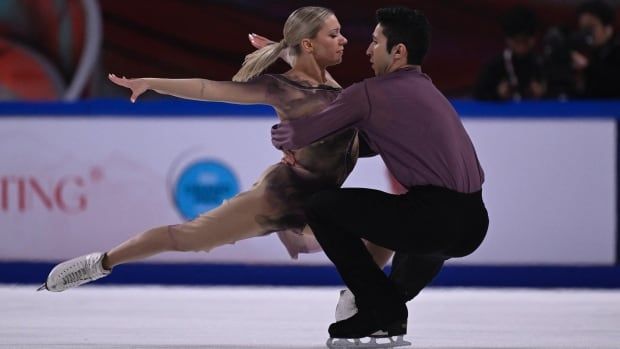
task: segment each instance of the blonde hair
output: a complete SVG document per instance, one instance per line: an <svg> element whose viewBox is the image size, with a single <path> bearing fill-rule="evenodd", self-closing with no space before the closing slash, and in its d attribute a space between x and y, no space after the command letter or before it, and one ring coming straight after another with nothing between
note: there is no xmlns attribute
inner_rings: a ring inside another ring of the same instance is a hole
<svg viewBox="0 0 620 349"><path fill-rule="evenodd" d="M297 55L301 52L300 47L301 40L305 38L314 38L328 16L333 15L333 11L323 7L302 7L290 14L283 28L283 38L280 42L261 48L246 56L241 68L232 79L234 81L244 82L249 80L260 73L276 61L283 50L289 48L292 54Z"/></svg>

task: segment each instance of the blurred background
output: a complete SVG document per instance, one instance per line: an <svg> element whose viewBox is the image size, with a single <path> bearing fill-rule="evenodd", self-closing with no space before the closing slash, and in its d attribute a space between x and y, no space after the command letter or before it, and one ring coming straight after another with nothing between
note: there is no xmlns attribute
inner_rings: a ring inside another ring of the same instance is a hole
<svg viewBox="0 0 620 349"><path fill-rule="evenodd" d="M216 206L228 197L207 194L213 192L235 194L251 187L262 171L282 157L269 143L269 129L277 119L272 108L181 101L149 92L136 105L128 102L129 92L108 82L107 73L130 77L204 78L227 81L237 72L245 55L253 51L246 34L255 33L280 41L285 20L294 9L311 4L333 8L348 39L343 63L329 70L344 87L373 75L365 52L375 25L374 10L391 4L384 1L330 1L86 0L0 0L0 282L40 283L54 263L96 250L106 250L145 229L191 218L194 211ZM620 52L616 34L619 27L620 1L535 0L430 0L398 2L425 12L432 26L432 45L422 69L453 102L471 136L486 174L485 197L492 221L484 246L469 257L449 262L434 284L445 285L620 287L620 240L618 236L618 153L617 120L620 115ZM339 284L339 279L322 253L301 256L293 261L274 235L218 248L208 254L164 254L110 276L101 282L178 283ZM346 184L398 192L380 159L361 160ZM184 176L197 163L216 169L209 184ZM280 61L267 70L276 74L289 68ZM201 189L187 195L188 188Z"/></svg>
<svg viewBox="0 0 620 349"><path fill-rule="evenodd" d="M372 75L365 53L375 23L374 10L388 3L380 1L333 2L325 1L281 1L135 0L128 2L109 0L2 0L0 6L0 100L55 100L122 96L124 92L114 88L104 79L108 71L125 76L202 77L226 81L237 71L245 55L252 52L246 34L255 32L276 40L282 39L282 27L288 15L296 8L309 5L327 6L333 9L341 22L344 35L349 39L344 64L332 68L333 73L344 87ZM506 47L506 38L511 35L518 39L533 38L532 51L548 71L537 76L543 83L558 77L551 67L562 63L562 51L578 51L587 56L594 46L588 43L589 36L578 37L583 28L579 26L578 5L584 1L572 0L561 1L549 0L526 1L440 0L436 1L405 1L400 3L423 10L432 24L432 46L424 67L439 88L450 97L471 98L486 64L492 61ZM530 10L535 19L519 13L511 19L504 18L517 6ZM620 13L619 1L607 1L614 14ZM540 98L557 98L557 92L540 93ZM279 72L287 68L283 63L273 66L272 71ZM618 15L609 24L617 28ZM562 78L570 79L567 72ZM583 97L574 94L568 97Z"/></svg>

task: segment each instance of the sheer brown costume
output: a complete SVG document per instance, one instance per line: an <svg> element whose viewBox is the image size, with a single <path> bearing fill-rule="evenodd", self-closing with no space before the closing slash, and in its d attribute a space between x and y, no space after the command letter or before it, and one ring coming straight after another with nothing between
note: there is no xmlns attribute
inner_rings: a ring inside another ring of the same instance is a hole
<svg viewBox="0 0 620 349"><path fill-rule="evenodd" d="M358 157L359 144L356 130L350 129L323 139L294 152L294 164L278 163L267 168L250 190L241 193L226 201L220 206L203 214L191 221L169 227L169 231L177 248L181 250L208 251L215 247L241 240L270 233L277 232L292 258L297 258L298 253L312 252L320 249L309 228L302 210L305 199L317 191L341 186L355 165ZM291 120L314 114L323 109L335 99L341 90L337 88L324 85L314 87L304 82L294 81L282 75L265 74L244 83L226 83L232 94L244 93L244 100L273 106L280 120Z"/></svg>

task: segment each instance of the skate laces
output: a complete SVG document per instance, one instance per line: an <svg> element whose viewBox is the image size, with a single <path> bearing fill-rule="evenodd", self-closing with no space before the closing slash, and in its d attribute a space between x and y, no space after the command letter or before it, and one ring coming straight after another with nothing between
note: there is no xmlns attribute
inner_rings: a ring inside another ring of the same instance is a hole
<svg viewBox="0 0 620 349"><path fill-rule="evenodd" d="M78 270L69 274L63 278L63 281L65 285L83 280L88 278L84 278L84 276L87 276L85 271L81 269Z"/></svg>
<svg viewBox="0 0 620 349"><path fill-rule="evenodd" d="M106 274L103 268L98 268L98 260L93 260L87 257L86 259L74 267L72 271L67 274L62 276L62 278L64 285L69 285L82 282L96 279Z"/></svg>

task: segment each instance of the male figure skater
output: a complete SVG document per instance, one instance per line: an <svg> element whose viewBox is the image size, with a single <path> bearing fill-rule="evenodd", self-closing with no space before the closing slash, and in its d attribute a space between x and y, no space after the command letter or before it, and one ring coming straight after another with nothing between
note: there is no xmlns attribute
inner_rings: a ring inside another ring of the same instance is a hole
<svg viewBox="0 0 620 349"><path fill-rule="evenodd" d="M315 194L306 202L305 211L310 226L329 259L334 263L345 283L355 296L358 312L350 318L330 324L329 330L330 338L392 337L405 335L408 312L405 303L417 295L440 270L445 260L470 254L483 242L488 226L488 215L482 199L481 189L484 178L474 147L456 112L448 101L421 70L421 64L429 46L429 24L422 13L405 7L378 9L377 24L367 53L376 76L353 85L343 91L331 105L318 114L297 120L282 122L272 128L272 142L276 148L293 151L327 136L355 127L371 151L380 155L393 175L409 191L402 195L393 195L375 190L360 188L343 188L323 191ZM364 246L362 238L396 251L391 281L376 264ZM400 277L407 281L407 287L397 287L395 281Z"/></svg>

